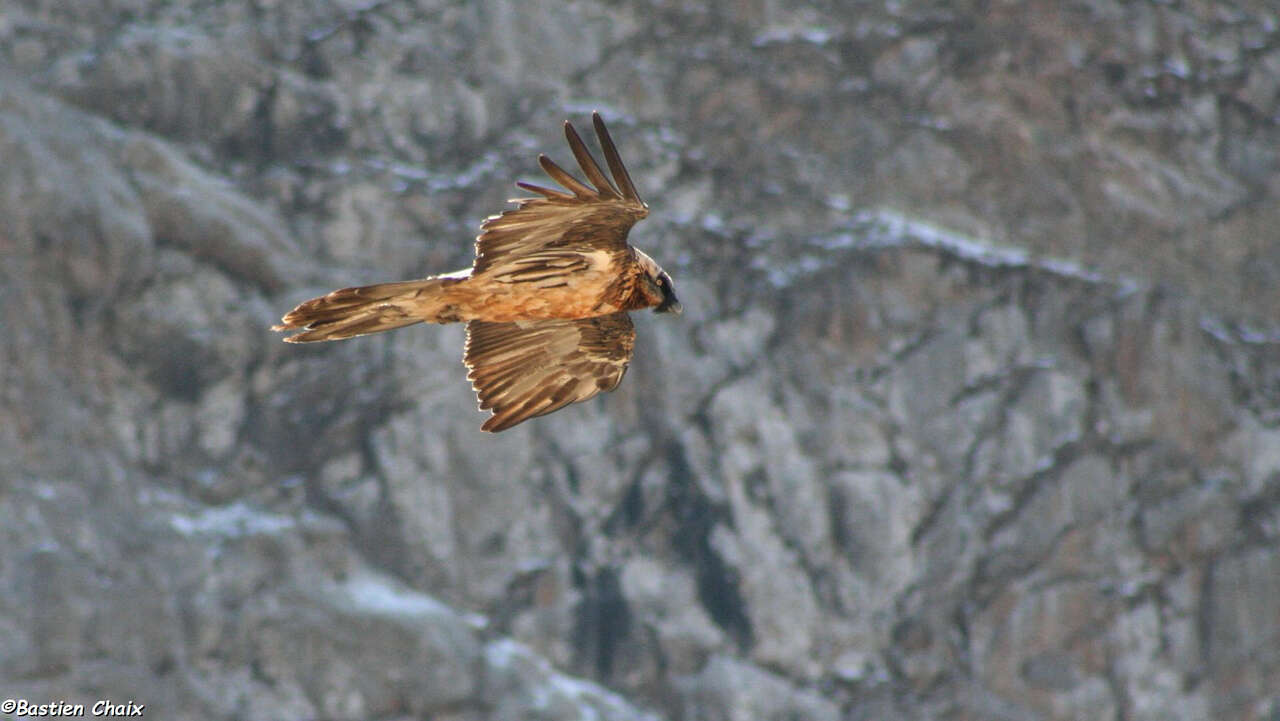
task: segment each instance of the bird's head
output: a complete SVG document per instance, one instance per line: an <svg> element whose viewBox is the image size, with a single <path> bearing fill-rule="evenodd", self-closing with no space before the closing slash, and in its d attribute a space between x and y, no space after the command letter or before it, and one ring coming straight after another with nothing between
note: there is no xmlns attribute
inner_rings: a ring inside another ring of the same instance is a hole
<svg viewBox="0 0 1280 721"><path fill-rule="evenodd" d="M645 284L644 293L653 305L655 312L681 314L682 306L675 294L673 282L668 274L664 271L648 256L636 249L636 256L639 263L645 272Z"/></svg>
<svg viewBox="0 0 1280 721"><path fill-rule="evenodd" d="M671 313L680 314L682 311L682 305L679 301L674 292L674 287L670 277L665 271L660 271L656 281L659 289L662 294L662 301L653 309L658 313Z"/></svg>

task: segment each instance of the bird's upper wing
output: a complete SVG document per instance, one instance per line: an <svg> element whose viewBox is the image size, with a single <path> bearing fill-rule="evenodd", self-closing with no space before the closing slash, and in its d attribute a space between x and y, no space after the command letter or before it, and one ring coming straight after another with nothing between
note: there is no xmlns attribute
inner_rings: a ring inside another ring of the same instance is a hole
<svg viewBox="0 0 1280 721"><path fill-rule="evenodd" d="M485 220L476 241L475 274L488 273L514 282L531 277L544 281L551 275L570 273L585 267L584 252L601 251L624 252L629 229L648 213L599 114L593 113L593 124L613 180L608 179L571 123L565 122L565 132L570 148L589 183L584 183L543 155L539 156L540 165L565 191L519 182L518 187L537 193L542 197L514 199L519 207Z"/></svg>
<svg viewBox="0 0 1280 721"><path fill-rule="evenodd" d="M468 377L477 393L481 410L493 410L493 415L482 425L482 430L495 432L507 429L527 419L549 413L616 387L625 373L633 351L635 331L627 312L589 318L504 322L472 321L468 322L464 361L469 369Z"/></svg>

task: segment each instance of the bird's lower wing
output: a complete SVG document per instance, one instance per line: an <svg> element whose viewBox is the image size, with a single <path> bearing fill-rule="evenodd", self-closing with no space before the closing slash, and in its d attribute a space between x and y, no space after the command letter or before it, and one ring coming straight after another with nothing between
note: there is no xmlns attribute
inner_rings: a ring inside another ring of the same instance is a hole
<svg viewBox="0 0 1280 721"><path fill-rule="evenodd" d="M491 410L494 414L482 425L482 430L494 432L504 430L530 418L550 413L569 404L585 400L616 387L624 375L632 354L635 335L634 326L626 312L590 318L505 322L472 321L468 323L464 360L469 369L468 375L478 396L481 410Z"/></svg>

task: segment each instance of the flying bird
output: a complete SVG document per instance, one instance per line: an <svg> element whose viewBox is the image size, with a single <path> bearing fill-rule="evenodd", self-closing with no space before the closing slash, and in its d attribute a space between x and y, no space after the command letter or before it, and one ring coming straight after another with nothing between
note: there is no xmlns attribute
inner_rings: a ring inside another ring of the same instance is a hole
<svg viewBox="0 0 1280 721"><path fill-rule="evenodd" d="M421 323L467 323L463 359L482 411L492 411L481 430L497 432L615 388L622 379L632 355L636 333L628 312L650 308L660 313L681 313L670 276L648 256L627 243L629 230L648 213L598 112L591 119L613 181L607 177L571 123L563 125L568 144L587 181L583 182L542 154L538 164L563 190L518 181L517 186L539 196L513 199L517 207L485 220L475 241L475 257L471 268L421 279L340 289L297 305L272 330L301 331L283 340L294 343L339 340Z"/></svg>

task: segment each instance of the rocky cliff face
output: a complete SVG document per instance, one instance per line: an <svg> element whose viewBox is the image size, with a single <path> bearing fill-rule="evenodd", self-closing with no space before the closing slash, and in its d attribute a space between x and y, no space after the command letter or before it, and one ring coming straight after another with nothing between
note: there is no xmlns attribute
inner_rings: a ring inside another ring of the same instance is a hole
<svg viewBox="0 0 1280 721"><path fill-rule="evenodd" d="M9 2L0 6L0 671L4 695L36 703L134 699L156 718L197 719L1274 719L1280 712L1280 317L1280 17L1269 3L887 3L882 6L540 2ZM675 276L687 313L677 320L641 314L633 369L617 392L497 436L483 435L460 362L461 328L421 327L319 347L287 347L265 329L293 303L337 286L410 277L466 266L475 225L535 174L537 151L565 158L558 124L601 108L653 213L632 236Z"/></svg>

